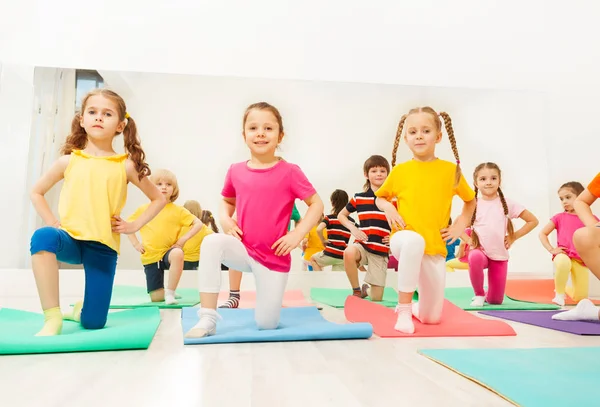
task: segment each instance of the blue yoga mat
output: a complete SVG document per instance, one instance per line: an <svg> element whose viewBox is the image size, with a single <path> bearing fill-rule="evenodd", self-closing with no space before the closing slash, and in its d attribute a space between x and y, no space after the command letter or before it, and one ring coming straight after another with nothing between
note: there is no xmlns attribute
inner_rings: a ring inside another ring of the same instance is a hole
<svg viewBox="0 0 600 407"><path fill-rule="evenodd" d="M216 335L197 339L184 338L184 344L204 344L227 343L296 341L316 340L367 339L372 336L373 329L370 323L356 323L338 324L330 322L324 319L316 307L292 307L282 309L279 327L273 330L258 330L254 318L254 309L218 309L218 313L223 317L218 322ZM197 314L198 308L189 308L182 308L182 328L185 335L199 320Z"/></svg>
<svg viewBox="0 0 600 407"><path fill-rule="evenodd" d="M598 404L597 386L599 377L598 370L598 362L600 358L600 347L581 347L577 348L506 349L462 349L454 350L442 349L418 350L421 354L439 363L461 375L475 381L511 402L522 407L589 406Z"/></svg>

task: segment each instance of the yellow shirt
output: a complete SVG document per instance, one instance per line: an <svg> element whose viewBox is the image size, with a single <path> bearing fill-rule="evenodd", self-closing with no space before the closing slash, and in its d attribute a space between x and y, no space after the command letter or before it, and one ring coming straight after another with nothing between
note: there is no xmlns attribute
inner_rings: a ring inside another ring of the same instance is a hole
<svg viewBox="0 0 600 407"><path fill-rule="evenodd" d="M127 178L125 166L127 154L104 157L91 156L80 150L74 150L70 155L70 159L64 174L64 181L60 195L58 209L62 229L75 239L94 241L104 244L119 253L120 249L120 234L112 232L111 218L119 215L126 202L127 194Z"/></svg>
<svg viewBox="0 0 600 407"><path fill-rule="evenodd" d="M429 162L422 162L415 160L408 161L395 166L384 183L375 194L379 197L390 200L395 197L397 198L398 210L406 225L405 230L411 230L420 234L425 240L425 254L447 256L446 245L441 236L440 231L448 226L453 196L457 195L465 202L471 201L475 194L462 175L458 186L454 188L456 165L447 161L437 159Z"/></svg>
<svg viewBox="0 0 600 407"><path fill-rule="evenodd" d="M183 248L184 254L184 261L194 262L199 261L200 255L200 250L201 244L204 238L210 234L214 233L213 230L205 225L203 225L202 229L195 235L190 238L185 244ZM189 232L192 226L184 226L181 230L177 239L181 238L184 235Z"/></svg>
<svg viewBox="0 0 600 407"><path fill-rule="evenodd" d="M306 236L307 240L307 245L306 249L304 253L304 259L309 261L312 256L320 251L324 250L324 246L322 245L321 241L318 236L317 230L317 226L314 226L309 232ZM323 231L324 238L327 239L327 232L325 228Z"/></svg>
<svg viewBox="0 0 600 407"><path fill-rule="evenodd" d="M142 264L145 265L158 262L177 240L179 234L182 227L189 226L193 223L195 217L185 208L169 202L159 213L159 214L139 230L140 232L145 253L141 255ZM131 222L138 218L150 204L145 204L140 207L129 217L128 221Z"/></svg>

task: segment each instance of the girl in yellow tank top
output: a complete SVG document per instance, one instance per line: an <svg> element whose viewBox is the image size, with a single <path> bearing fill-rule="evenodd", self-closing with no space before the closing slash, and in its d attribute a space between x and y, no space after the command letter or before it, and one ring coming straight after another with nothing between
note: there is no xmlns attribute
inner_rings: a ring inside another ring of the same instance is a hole
<svg viewBox="0 0 600 407"><path fill-rule="evenodd" d="M62 155L34 186L31 195L32 204L47 226L36 230L31 239L32 267L45 319L44 325L36 336L48 336L61 334L63 319L59 304L58 279L58 262L83 265L86 281L83 301L76 304L71 314L64 317L79 322L85 329L101 329L106 324L120 244L120 234L133 234L160 212L167 202L147 177L150 171L138 138L135 122L126 112L125 102L117 93L104 89L98 89L89 93L83 98L81 111L76 114L72 122L71 131L62 149ZM152 201L147 209L136 221L129 223L119 218L127 197L127 185L130 181ZM64 178L59 200L58 219L53 214L44 196L52 187ZM117 154L112 147L113 138L123 133L126 154Z"/></svg>

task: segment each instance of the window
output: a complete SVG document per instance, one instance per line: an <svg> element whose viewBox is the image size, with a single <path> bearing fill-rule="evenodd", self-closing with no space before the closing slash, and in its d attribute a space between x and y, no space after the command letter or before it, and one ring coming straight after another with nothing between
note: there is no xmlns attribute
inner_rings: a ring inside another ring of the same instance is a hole
<svg viewBox="0 0 600 407"><path fill-rule="evenodd" d="M84 96L90 91L96 88L102 88L104 85L104 81L101 75L97 71L93 70L76 70L76 91L75 108L77 112L81 107L81 102Z"/></svg>

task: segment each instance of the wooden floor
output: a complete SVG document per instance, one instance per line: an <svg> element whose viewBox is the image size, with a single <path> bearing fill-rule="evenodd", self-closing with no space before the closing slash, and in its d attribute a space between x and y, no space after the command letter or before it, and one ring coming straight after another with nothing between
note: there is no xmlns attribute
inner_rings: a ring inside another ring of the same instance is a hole
<svg viewBox="0 0 600 407"><path fill-rule="evenodd" d="M434 348L515 348L600 346L600 338L574 335L509 322L517 332L517 337L441 338L406 338L333 341L202 345L183 346L179 310L163 310L161 325L149 349L141 351L98 352L11 356L0 357L0 406L80 407L89 406L127 407L144 406L176 407L193 406L267 406L296 407L323 406L342 407L406 405L411 406L506 406L513 405L484 388L417 354L417 349ZM0 297L0 305L39 312L37 297ZM322 312L326 319L336 322L345 322L343 311L326 307ZM310 279L306 279L304 291L309 299ZM63 298L65 304L74 298Z"/></svg>

